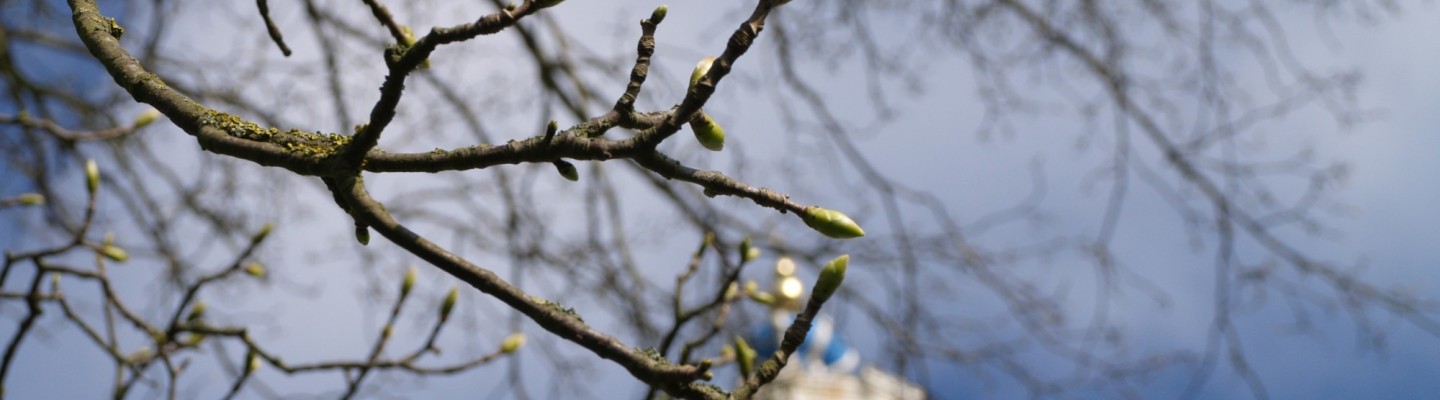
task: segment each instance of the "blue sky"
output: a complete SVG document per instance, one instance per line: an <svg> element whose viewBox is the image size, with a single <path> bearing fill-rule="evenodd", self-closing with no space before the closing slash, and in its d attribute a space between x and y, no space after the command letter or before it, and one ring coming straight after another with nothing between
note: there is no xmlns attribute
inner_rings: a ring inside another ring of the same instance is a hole
<svg viewBox="0 0 1440 400"><path fill-rule="evenodd" d="M1328 220L1337 234L1315 239L1291 230L1280 235L1305 251L1345 265L1365 265L1362 276L1385 288L1402 287L1431 297L1440 293L1440 179L1436 150L1440 148L1439 75L1440 42L1423 39L1440 37L1440 9L1432 5L1409 5L1404 13L1369 24L1337 24L1334 47L1304 28L1293 29L1288 39L1298 58L1326 71L1352 67L1365 73L1359 103L1377 111L1374 119L1342 131L1321 110L1309 109L1263 126L1277 155L1309 139L1319 159L1347 162L1353 173L1336 195L1347 214ZM967 59L939 54L928 62L925 91L897 99L898 118L857 136L868 158L889 177L913 187L927 187L963 222L1014 204L1031 195L1037 170L1045 181L1044 224L1012 224L984 237L984 245L1006 247L1028 243L1037 235L1092 235L1104 206L1106 185L1087 189L1086 178L1109 155L1101 148L1077 149L1082 127L1077 110L1060 110L1019 120L1013 133L982 137L974 134L982 115ZM257 335L292 360L323 360L360 354L379 329L380 308L391 298L373 292L371 275L398 274L404 265L417 262L378 238L368 249L353 246L341 215L312 181L290 177L297 206L311 214L280 226L275 243L307 249L271 255L266 261L285 284L245 286L253 294L217 311L219 318L258 324ZM1432 371L1440 370L1440 339L1385 314L1374 321L1389 334L1385 349L1358 347L1353 324L1342 311L1311 308L1313 328L1296 334L1285 301L1272 295L1235 319L1250 361L1274 398L1420 398L1440 391ZM1176 213L1153 192L1135 184L1114 242L1125 263L1169 295L1163 307L1139 289L1119 293L1111 316L1127 329L1129 346L1138 354L1157 349L1203 349L1212 306L1213 236L1196 248ZM765 76L772 61L764 37L737 69L750 75L726 81L708 109L725 123L732 141L721 156L708 157L686 141L674 140L662 147L694 163L745 177L757 185L783 188L795 182L766 172L787 165L776 158L820 143L812 137L788 136L771 100L755 97L774 80ZM700 56L719 51L732 21L740 18L733 4L674 4L660 32L650 107L662 107L683 93L683 79ZM66 382L106 382L111 370L94 362L94 348L65 345L81 340L74 330L55 329L55 337L38 341L15 361L24 367L9 378L18 397L96 397L105 389ZM635 25L612 23L642 19L655 4L628 0L618 7L602 2L572 2L553 10L556 19L588 40L583 45L596 54L632 55ZM504 36L441 50L434 60L437 72L459 77L453 84L469 90L534 91L525 80L506 81L507 71L530 68L524 60L492 60L483 66L446 60L517 49L514 38ZM535 341L524 359L528 392L539 397L567 397L572 393L555 389L539 353L590 363L580 376L627 397L638 390L623 371L564 342ZM509 397L504 370L498 365L415 385L402 375L382 375L373 381L391 395L442 398ZM236 49L263 48L265 57L279 58L263 37L232 37L221 33L255 21L184 9L197 15L174 29L191 33L166 46L217 59ZM461 307L468 313L465 338L449 337L450 359L482 353L510 330L484 316L505 315L494 301L467 292ZM989 385L970 368L934 365L931 392L939 399L1010 398L1025 394L1011 384ZM662 229L674 212L651 210L661 200L638 189L639 180L619 178L636 230ZM465 136L442 133L460 126L455 121L424 121L398 127L440 130L433 138L409 131L387 137L386 145L404 149L467 144ZM692 237L682 234L644 244L642 263L669 277L691 249ZM498 111L487 122L500 137L519 136L542 117L520 100L486 105ZM277 391L332 396L342 380L335 375L288 377L262 370L261 377ZM352 114L367 109L382 71L358 54L347 82L353 95ZM269 82L247 82L250 93L274 89L277 105L304 103L320 85L278 76ZM871 112L863 86L842 84L822 88L838 110L865 123ZM847 186L801 185L796 194L839 209L878 211L841 193ZM1021 274L1049 274L1039 281L1089 291L1089 269L1061 264L1053 269L1028 268ZM1223 362L1199 396L1203 398L1244 398L1249 392ZM391 201L405 190L448 184L444 181L413 176L373 178L378 198ZM290 34L296 75L313 74L318 57L307 27ZM454 280L427 269L416 292L430 295L410 307L414 315L426 314ZM884 340L862 323L840 321L844 333L874 362ZM1147 397L1175 398L1191 375L1167 369L1140 393ZM543 168L509 166L546 193L575 194ZM853 64L824 69L809 65L815 81L861 82ZM435 7L436 15L415 15L413 25L454 24L476 13ZM575 304L587 320L602 328L619 325L601 304ZM470 248L464 255L507 276L511 269L504 257ZM330 114L295 110L288 121L332 130ZM172 136L167 142L181 155L197 151L179 131L164 128L146 134ZM733 199L715 201L782 224L794 222ZM305 19L288 5L272 4L280 23L303 27ZM382 253L370 267L358 267L364 256L316 257L326 251ZM974 313L995 312L995 299L967 295ZM156 288L148 274L120 282L132 292ZM887 232L880 217L852 213L874 233ZM562 296L566 288L544 287L543 279L526 288L548 296ZM220 377L213 364L197 365L194 376ZM1242 257L1255 262L1265 256L1252 246L1241 246ZM432 110L408 102L401 111L423 116ZM1310 15L1285 15L1286 23L1305 27ZM222 6L253 18L249 3ZM799 176L824 179L830 171L818 167ZM1087 318L1088 304L1076 303L1068 311ZM22 238L0 233L6 243L33 244ZM915 224L926 223L919 210L906 214ZM559 222L575 210L560 209L552 215ZM542 333L527 322L522 328L534 338ZM8 337L13 326L0 326L0 337ZM242 206L264 209L263 200ZM558 225L557 232L584 228ZM1044 356L1026 360L1044 366ZM1104 397L1081 391L1079 397Z"/></svg>

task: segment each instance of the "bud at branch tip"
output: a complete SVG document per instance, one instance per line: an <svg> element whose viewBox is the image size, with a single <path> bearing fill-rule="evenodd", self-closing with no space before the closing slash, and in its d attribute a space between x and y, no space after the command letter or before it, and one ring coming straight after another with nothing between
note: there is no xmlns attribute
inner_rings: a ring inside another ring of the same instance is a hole
<svg viewBox="0 0 1440 400"><path fill-rule="evenodd" d="M526 336L522 333L515 333L508 336L503 340L500 348L501 352L507 354L515 352L525 344L526 340Z"/></svg>
<svg viewBox="0 0 1440 400"><path fill-rule="evenodd" d="M92 159L86 161L85 167L87 188L88 192L93 194L97 191L100 178L100 172L98 168L98 164Z"/></svg>
<svg viewBox="0 0 1440 400"><path fill-rule="evenodd" d="M813 206L804 209L800 216L805 223L815 230L831 238L846 239L861 237L866 235L862 228L846 215L840 212Z"/></svg>
<svg viewBox="0 0 1440 400"><path fill-rule="evenodd" d="M449 316L453 310L458 300L458 287L453 287L453 285L442 302L440 313L440 317L442 321L448 320Z"/></svg>
<svg viewBox="0 0 1440 400"><path fill-rule="evenodd" d="M822 268L812 293L812 298L821 302L827 301L838 289L843 281L847 269L850 256L847 254L838 257L830 261Z"/></svg>
<svg viewBox="0 0 1440 400"><path fill-rule="evenodd" d="M401 291L401 296L403 297L408 295L414 287L418 271L414 265L407 268L407 269L403 277Z"/></svg>

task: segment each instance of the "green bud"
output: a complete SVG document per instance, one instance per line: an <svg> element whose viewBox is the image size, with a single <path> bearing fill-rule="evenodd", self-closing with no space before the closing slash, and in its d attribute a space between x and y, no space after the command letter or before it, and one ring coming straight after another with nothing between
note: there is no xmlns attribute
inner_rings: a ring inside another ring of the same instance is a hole
<svg viewBox="0 0 1440 400"><path fill-rule="evenodd" d="M774 296L770 293L757 291L749 294L750 300L769 306L774 306L777 302Z"/></svg>
<svg viewBox="0 0 1440 400"><path fill-rule="evenodd" d="M187 316L186 320L192 322L199 320L203 317L208 308L207 304L204 300L200 300L195 302Z"/></svg>
<svg viewBox="0 0 1440 400"><path fill-rule="evenodd" d="M264 276L266 272L265 268L260 263L256 262L251 262L245 266L244 271L251 276L259 278Z"/></svg>
<svg viewBox="0 0 1440 400"><path fill-rule="evenodd" d="M408 47L415 45L416 40L413 31L409 26L402 25L400 28L404 36L404 44Z"/></svg>
<svg viewBox="0 0 1440 400"><path fill-rule="evenodd" d="M821 302L827 301L838 289L843 281L847 269L850 256L847 254L838 257L830 261L822 268L812 291L812 298Z"/></svg>
<svg viewBox="0 0 1440 400"><path fill-rule="evenodd" d="M159 111L153 108L149 108L142 112L132 124L132 129L138 129L149 125L157 120L162 115Z"/></svg>
<svg viewBox="0 0 1440 400"><path fill-rule="evenodd" d="M742 264L757 259L760 255L760 250L752 246L751 240L748 236L742 239L739 250Z"/></svg>
<svg viewBox="0 0 1440 400"><path fill-rule="evenodd" d="M355 231L356 240L363 246L367 246L370 240L370 234L367 226L361 225L357 225Z"/></svg>
<svg viewBox="0 0 1440 400"><path fill-rule="evenodd" d="M739 291L739 286L736 282L731 282L727 287L724 297L726 299L733 299L738 295Z"/></svg>
<svg viewBox="0 0 1440 400"><path fill-rule="evenodd" d="M100 177L100 172L96 163L93 159L86 161L85 167L87 182L87 190L91 193L95 193L98 189Z"/></svg>
<svg viewBox="0 0 1440 400"><path fill-rule="evenodd" d="M247 373L253 373L257 371L262 365L257 352L253 348L248 351L246 356L247 364Z"/></svg>
<svg viewBox="0 0 1440 400"><path fill-rule="evenodd" d="M509 354L515 352L525 344L526 340L526 336L522 333L517 332L506 337L502 342L500 349L502 353Z"/></svg>
<svg viewBox="0 0 1440 400"><path fill-rule="evenodd" d="M112 244L105 244L100 249L100 253L105 257L115 262L127 262L129 257L128 254L124 249Z"/></svg>
<svg viewBox="0 0 1440 400"><path fill-rule="evenodd" d="M534 4L538 9L542 9L552 7L559 4L565 0L534 0Z"/></svg>
<svg viewBox="0 0 1440 400"><path fill-rule="evenodd" d="M552 119L547 123L546 128L545 134L546 144L548 145L549 141L553 139L553 137L558 131L558 121Z"/></svg>
<svg viewBox="0 0 1440 400"><path fill-rule="evenodd" d="M45 198L43 195L36 193L25 193L18 196L18 200L19 204L27 206L32 206L43 205L45 202Z"/></svg>
<svg viewBox="0 0 1440 400"><path fill-rule="evenodd" d="M689 90L694 90L700 79L707 74L716 58L712 56L706 57L699 61L693 71L690 79Z"/></svg>
<svg viewBox="0 0 1440 400"><path fill-rule="evenodd" d="M659 24L666 16L668 12L668 5L661 5L654 10L649 20L653 24Z"/></svg>
<svg viewBox="0 0 1440 400"><path fill-rule="evenodd" d="M207 335L200 333L191 333L187 338L183 346L189 347L193 347L197 346L203 342Z"/></svg>
<svg viewBox="0 0 1440 400"><path fill-rule="evenodd" d="M752 295L758 292L758 282L754 281L755 280L750 280L745 283L744 289L746 295Z"/></svg>
<svg viewBox="0 0 1440 400"><path fill-rule="evenodd" d="M702 242L696 252L697 255L704 252L714 243L715 237L714 232L706 232L702 238Z"/></svg>
<svg viewBox="0 0 1440 400"><path fill-rule="evenodd" d="M735 357L735 351L733 346L729 345L725 345L721 347L719 358L724 359L730 359Z"/></svg>
<svg viewBox="0 0 1440 400"><path fill-rule="evenodd" d="M257 243L261 242L266 239L273 229L273 223L265 223L260 230L255 233L252 237L252 243Z"/></svg>
<svg viewBox="0 0 1440 400"><path fill-rule="evenodd" d="M800 216L807 225L828 237L842 239L861 237L865 235L862 228L846 215L840 212L819 207L812 206L804 209Z"/></svg>
<svg viewBox="0 0 1440 400"><path fill-rule="evenodd" d="M572 163L562 160L555 160L553 163L559 173L568 180L573 181L578 181L579 178L577 169Z"/></svg>
<svg viewBox="0 0 1440 400"><path fill-rule="evenodd" d="M143 346L125 357L127 363L138 363L149 360L153 356L153 352L149 346Z"/></svg>
<svg viewBox="0 0 1440 400"><path fill-rule="evenodd" d="M509 11L513 11L517 6L517 4L513 2L510 2L505 5L505 10Z"/></svg>
<svg viewBox="0 0 1440 400"><path fill-rule="evenodd" d="M458 300L458 287L452 287L447 294L441 305L440 316L441 321L447 320Z"/></svg>
<svg viewBox="0 0 1440 400"><path fill-rule="evenodd" d="M387 340L393 335L394 327L393 325L386 325L382 330L382 340Z"/></svg>
<svg viewBox="0 0 1440 400"><path fill-rule="evenodd" d="M753 370L756 357L756 352L741 336L736 336L735 341L735 346L737 358L736 361L740 369L741 379L748 379Z"/></svg>
<svg viewBox="0 0 1440 400"><path fill-rule="evenodd" d="M725 131L706 113L700 111L695 118L692 118L689 124L697 140L707 149L713 151L722 151L725 141Z"/></svg>
<svg viewBox="0 0 1440 400"><path fill-rule="evenodd" d="M402 281L401 296L402 297L408 296L415 284L416 278L418 271L414 265L407 268Z"/></svg>

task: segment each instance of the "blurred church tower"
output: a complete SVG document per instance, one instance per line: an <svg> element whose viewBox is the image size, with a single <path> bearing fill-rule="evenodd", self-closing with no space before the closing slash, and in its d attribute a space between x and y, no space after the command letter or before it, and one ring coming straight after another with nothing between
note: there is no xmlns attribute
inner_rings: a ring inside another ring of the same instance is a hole
<svg viewBox="0 0 1440 400"><path fill-rule="evenodd" d="M861 365L860 356L856 350L847 346L841 337L834 336L834 321L823 313L817 316L804 344L792 356L788 365L773 382L764 387L757 395L758 399L779 400L922 400L927 398L925 391L910 381L867 365ZM769 323L756 329L752 340L759 354L769 354L778 348L780 337L776 332L783 332L800 309L804 285L795 275L796 264L789 257L781 257L776 264L775 298Z"/></svg>

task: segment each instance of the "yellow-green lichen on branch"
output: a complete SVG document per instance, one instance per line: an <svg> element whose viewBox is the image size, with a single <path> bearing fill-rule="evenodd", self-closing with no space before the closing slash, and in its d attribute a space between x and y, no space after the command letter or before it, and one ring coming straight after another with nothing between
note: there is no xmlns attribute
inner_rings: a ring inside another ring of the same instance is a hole
<svg viewBox="0 0 1440 400"><path fill-rule="evenodd" d="M335 133L309 132L294 129L283 131L273 127L264 127L240 117L213 110L208 110L200 122L204 125L215 127L234 137L249 140L270 143L283 147L289 152L313 158L328 158L350 143L352 137Z"/></svg>
<svg viewBox="0 0 1440 400"><path fill-rule="evenodd" d="M579 322L584 323L584 321L574 309L552 301L536 296L531 296L532 301L553 312L555 312L572 317Z"/></svg>
<svg viewBox="0 0 1440 400"><path fill-rule="evenodd" d="M634 347L634 350L655 362L659 365L670 365L673 363L657 350L652 347L641 348L639 347Z"/></svg>
<svg viewBox="0 0 1440 400"><path fill-rule="evenodd" d="M107 18L103 19L107 22L110 35L116 39L120 39L123 35L125 33L125 29L119 25L117 21L113 18Z"/></svg>

